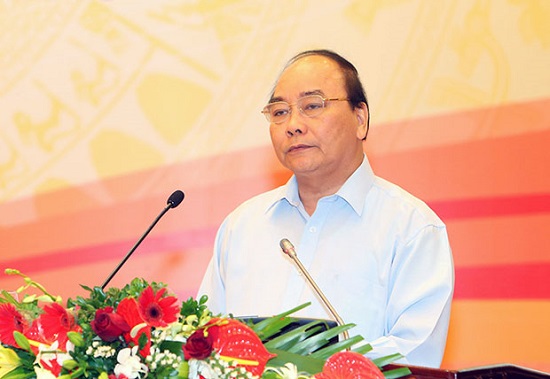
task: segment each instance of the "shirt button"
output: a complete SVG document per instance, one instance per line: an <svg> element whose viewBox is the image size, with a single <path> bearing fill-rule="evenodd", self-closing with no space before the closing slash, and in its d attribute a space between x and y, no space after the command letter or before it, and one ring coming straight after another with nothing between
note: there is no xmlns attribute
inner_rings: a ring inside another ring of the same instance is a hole
<svg viewBox="0 0 550 379"><path fill-rule="evenodd" d="M309 228L309 231L312 233L316 233L317 230L316 227L313 226Z"/></svg>

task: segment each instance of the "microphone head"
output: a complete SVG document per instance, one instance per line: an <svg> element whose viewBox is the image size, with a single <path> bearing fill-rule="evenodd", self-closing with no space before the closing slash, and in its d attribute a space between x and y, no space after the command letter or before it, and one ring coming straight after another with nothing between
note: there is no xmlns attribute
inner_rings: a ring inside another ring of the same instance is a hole
<svg viewBox="0 0 550 379"><path fill-rule="evenodd" d="M280 246L283 252L288 255L292 257L296 255L295 250L293 245L288 239L284 238L280 241Z"/></svg>
<svg viewBox="0 0 550 379"><path fill-rule="evenodd" d="M183 200L185 195L184 194L181 190L175 190L170 196L167 201L167 205L171 206L170 207L170 208L174 208L178 206Z"/></svg>

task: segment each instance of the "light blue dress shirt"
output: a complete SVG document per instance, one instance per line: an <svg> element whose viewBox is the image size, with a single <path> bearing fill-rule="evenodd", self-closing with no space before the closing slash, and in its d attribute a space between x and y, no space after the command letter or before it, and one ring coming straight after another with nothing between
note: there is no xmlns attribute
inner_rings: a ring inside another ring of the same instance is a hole
<svg viewBox="0 0 550 379"><path fill-rule="evenodd" d="M440 365L445 348L454 283L453 261L445 225L426 204L397 186L375 176L365 155L363 162L336 194L320 199L313 215L309 217L300 200L295 176L283 186L250 199L237 208L224 220L217 234L213 256L198 293L209 295L208 305L212 311L239 316L271 316L307 302L313 303L295 316L334 319L289 257L279 247L280 239L287 238L294 244L298 257L345 323L356 323L349 335L360 334L375 348L367 356L374 357L400 352L407 358L399 363L433 367Z"/></svg>

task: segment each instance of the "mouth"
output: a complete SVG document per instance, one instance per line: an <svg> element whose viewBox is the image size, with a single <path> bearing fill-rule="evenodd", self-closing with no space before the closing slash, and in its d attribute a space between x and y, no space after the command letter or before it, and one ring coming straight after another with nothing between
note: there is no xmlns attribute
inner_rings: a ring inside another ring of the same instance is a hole
<svg viewBox="0 0 550 379"><path fill-rule="evenodd" d="M291 153L300 152L308 149L312 147L311 146L302 144L297 144L299 145L292 145L287 151L287 153Z"/></svg>

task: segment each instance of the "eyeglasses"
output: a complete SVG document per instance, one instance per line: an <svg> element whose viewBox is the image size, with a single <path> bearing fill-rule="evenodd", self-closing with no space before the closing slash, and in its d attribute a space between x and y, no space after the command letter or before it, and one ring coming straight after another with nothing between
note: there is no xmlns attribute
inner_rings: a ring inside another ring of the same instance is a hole
<svg viewBox="0 0 550 379"><path fill-rule="evenodd" d="M268 121L272 123L279 124L287 120L292 112L291 106L296 105L301 114L308 117L314 117L320 115L324 110L328 102L333 101L349 101L349 98L324 98L319 95L308 95L298 99L296 103L292 104L283 101L279 101L270 103L263 108L262 112Z"/></svg>

